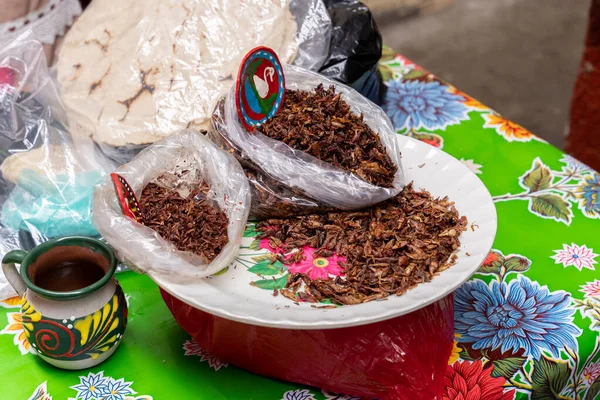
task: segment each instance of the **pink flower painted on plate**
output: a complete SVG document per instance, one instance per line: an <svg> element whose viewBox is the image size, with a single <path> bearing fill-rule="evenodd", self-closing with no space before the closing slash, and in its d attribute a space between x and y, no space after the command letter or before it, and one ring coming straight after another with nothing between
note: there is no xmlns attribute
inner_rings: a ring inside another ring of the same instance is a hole
<svg viewBox="0 0 600 400"><path fill-rule="evenodd" d="M314 253L317 250L306 246L303 250L304 259L302 261L295 263L288 267L288 271L291 273L301 273L313 280L320 279L328 279L330 275L335 276L343 275L343 268L338 262L345 262L345 258L335 254L330 257L315 257Z"/></svg>
<svg viewBox="0 0 600 400"><path fill-rule="evenodd" d="M262 249L270 251L268 252L277 253L282 253L283 251L284 250L279 247L275 248L273 247L269 244L269 240L267 238L263 238L265 239L260 240L259 244L259 248Z"/></svg>
<svg viewBox="0 0 600 400"><path fill-rule="evenodd" d="M565 267L572 265L581 271L583 267L592 270L596 269L592 266L598 262L594 259L599 255L594 253L593 254L593 249L589 249L584 245L579 246L573 243L570 246L565 244L563 245L563 249L554 251L556 255L549 257L555 260L555 264L561 264Z"/></svg>
<svg viewBox="0 0 600 400"><path fill-rule="evenodd" d="M600 298L600 280L596 280L592 282L589 282L585 285L580 286L582 287L581 292L585 293L586 297L596 297Z"/></svg>
<svg viewBox="0 0 600 400"><path fill-rule="evenodd" d="M334 253L334 255L330 257L315 257L314 254L316 249L309 247L304 247L303 252L304 259L302 261L295 263L288 267L288 271L291 273L300 273L305 275L314 280L319 279L327 279L331 276L338 276L343 275L343 268L338 262L345 262L345 258ZM282 248L273 248L269 243L269 239L262 239L259 243L259 248L267 250L273 253L283 253Z"/></svg>
<svg viewBox="0 0 600 400"><path fill-rule="evenodd" d="M221 368L224 368L228 366L228 363L222 361L216 357L208 353L203 349L193 340L188 340L183 344L183 348L185 351L184 356L196 356L200 357L200 361L207 361L210 367L217 371Z"/></svg>
<svg viewBox="0 0 600 400"><path fill-rule="evenodd" d="M600 375L600 363L594 363L586 366L585 367L582 372L582 377L584 381L586 381L590 386Z"/></svg>

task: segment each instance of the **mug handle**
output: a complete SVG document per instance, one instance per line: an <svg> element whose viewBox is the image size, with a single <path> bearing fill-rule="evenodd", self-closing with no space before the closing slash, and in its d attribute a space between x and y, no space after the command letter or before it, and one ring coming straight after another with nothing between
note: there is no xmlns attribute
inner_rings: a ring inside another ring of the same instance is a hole
<svg viewBox="0 0 600 400"><path fill-rule="evenodd" d="M20 250L13 250L6 254L2 259L2 269L6 278L8 281L18 294L21 298L24 295L27 288L15 264L21 264L27 255L28 253L24 251Z"/></svg>

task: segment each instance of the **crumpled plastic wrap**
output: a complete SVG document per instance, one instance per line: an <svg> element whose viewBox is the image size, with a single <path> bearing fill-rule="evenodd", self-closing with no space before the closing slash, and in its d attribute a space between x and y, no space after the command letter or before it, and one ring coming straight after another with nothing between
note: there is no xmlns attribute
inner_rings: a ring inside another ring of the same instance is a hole
<svg viewBox="0 0 600 400"><path fill-rule="evenodd" d="M202 349L224 361L258 374L322 388L330 392L388 400L442 400L446 367L452 350L454 326L453 317L453 295L448 296L433 304L409 314L382 322L356 327L325 330L296 330L269 328L245 324L215 316L194 308L161 290L162 297L179 325L192 336Z"/></svg>
<svg viewBox="0 0 600 400"><path fill-rule="evenodd" d="M284 68L286 79L286 87L291 90L312 90L321 83L326 87L333 85L356 114L364 114L364 120L379 136L391 159L398 167L393 188L383 188L368 183L357 176L318 159L302 151L296 150L281 142L270 138L259 132L249 133L241 124L237 115L233 89L215 109L213 116L213 128L208 132L211 139L235 155L251 174L250 178L254 191L259 192L253 199L252 217L259 218L290 215L321 210L326 206L344 210L358 209L370 206L393 197L403 189L405 183L401 162L401 156L396 140L396 134L389 119L381 108L366 99L353 89L312 72L288 64ZM268 203L255 204L266 199Z"/></svg>
<svg viewBox="0 0 600 400"><path fill-rule="evenodd" d="M219 149L205 137L190 130L184 130L166 138L143 150L131 162L120 167L115 172L125 178L138 197L146 185L165 173L189 172L189 176L197 175L211 187L208 198L219 206L226 214L229 220L228 231L228 242L219 255L209 263L203 258L192 253L177 250L175 246L150 228L125 216L120 208L112 181L108 175L101 183L95 187L93 202L93 220L94 224L103 237L117 252L120 259L133 268L151 275L158 274L171 282L183 282L208 276L218 272L227 267L237 255L247 220L250 201L249 185L240 165L232 156ZM175 181L170 183L174 187L190 183Z"/></svg>
<svg viewBox="0 0 600 400"><path fill-rule="evenodd" d="M69 235L97 236L98 232L94 229L91 219L91 206L93 186L112 166L90 139L72 133L77 128L69 125L54 82L48 70L42 44L32 39L30 34L26 33L13 42L0 45L0 206L0 255L16 248L28 249L50 238Z"/></svg>
<svg viewBox="0 0 600 400"><path fill-rule="evenodd" d="M62 96L72 119L82 125L109 156L116 161L126 160L127 156L139 150L139 146L153 143L183 128L203 129L208 126L214 104L235 81L240 62L247 52L260 45L273 48L283 62L292 62L307 68L319 69L328 54L331 22L322 0L144 0L94 0L69 31L61 47L57 64L57 74Z"/></svg>

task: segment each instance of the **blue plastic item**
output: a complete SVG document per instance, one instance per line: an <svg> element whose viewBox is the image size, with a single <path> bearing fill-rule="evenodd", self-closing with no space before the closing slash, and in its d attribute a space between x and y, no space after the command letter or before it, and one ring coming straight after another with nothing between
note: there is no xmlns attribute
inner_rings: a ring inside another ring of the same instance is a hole
<svg viewBox="0 0 600 400"><path fill-rule="evenodd" d="M58 175L51 181L31 170L25 170L21 175L18 184L3 205L0 221L3 225L15 230L25 230L49 238L72 235L97 236L98 233L92 224L91 213L93 186L100 180L103 175L102 171L97 171L78 174L71 176L66 174Z"/></svg>

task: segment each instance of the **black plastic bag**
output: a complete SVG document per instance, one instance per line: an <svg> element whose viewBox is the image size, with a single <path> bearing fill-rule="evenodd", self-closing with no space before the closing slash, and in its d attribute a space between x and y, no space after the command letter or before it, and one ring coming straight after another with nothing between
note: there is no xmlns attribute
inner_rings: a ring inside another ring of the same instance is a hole
<svg viewBox="0 0 600 400"><path fill-rule="evenodd" d="M319 73L349 85L375 103L380 104L380 93L381 79L377 71L377 66L382 54L382 38L375 21L368 7L359 1L353 0L323 0L332 21L332 32L329 53L324 65L320 68Z"/></svg>

